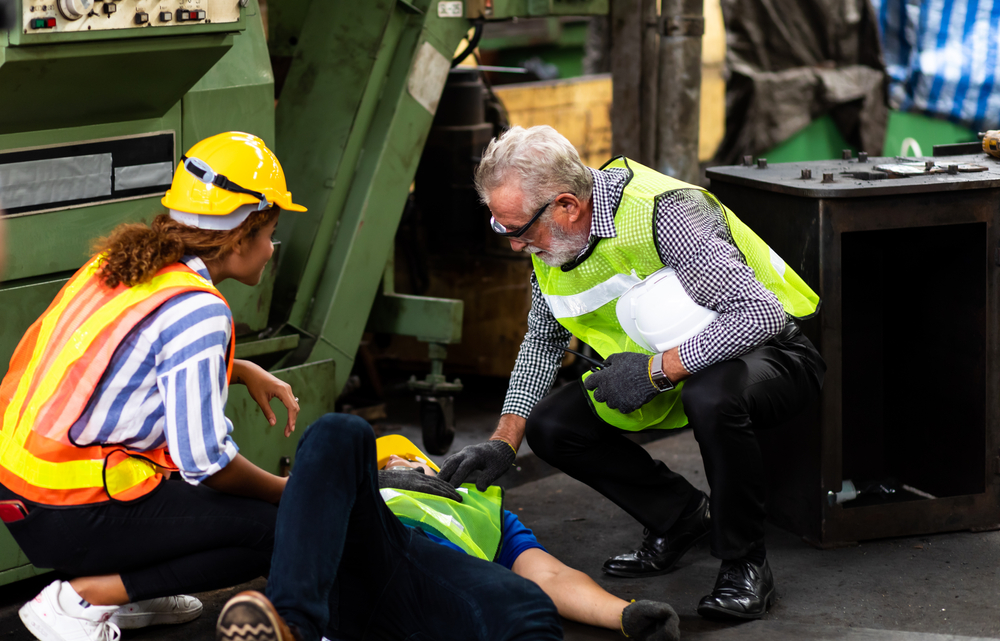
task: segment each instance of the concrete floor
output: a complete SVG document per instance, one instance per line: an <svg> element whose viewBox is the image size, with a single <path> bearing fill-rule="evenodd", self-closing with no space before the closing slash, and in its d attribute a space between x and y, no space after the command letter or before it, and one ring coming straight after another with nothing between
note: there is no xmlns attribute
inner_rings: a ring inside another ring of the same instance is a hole
<svg viewBox="0 0 1000 641"><path fill-rule="evenodd" d="M798 537L775 527L768 527L768 552L778 591L778 600L764 620L734 625L706 622L695 613L698 599L712 590L719 562L710 556L705 544L688 553L673 573L649 579L614 579L600 574L600 563L611 553L629 549L641 539L641 528L606 499L560 473L509 491L507 509L515 509L554 555L595 578L606 589L626 599L655 599L670 602L681 617L682 638L711 640L744 639L897 639L1000 638L1000 532L948 534L866 542L854 547L818 551ZM697 445L689 430L645 446L651 453L707 491ZM612 639L613 635L595 634L579 626L567 626L567 639Z"/></svg>
<svg viewBox="0 0 1000 641"><path fill-rule="evenodd" d="M599 572L604 557L633 548L641 540L642 528L610 502L588 488L550 469L524 450L518 460L519 471L513 471L506 480L506 508L516 512L554 556L590 575L609 591L626 599L655 599L671 603L680 615L683 639L726 641L730 639L796 641L801 639L878 641L1000 638L1000 532L946 534L866 542L854 547L818 551L784 530L768 527L768 551L778 590L778 600L763 620L738 624L723 624L700 619L695 610L699 598L711 590L719 566L703 544L691 550L673 573L649 579L614 579ZM123 632L123 640L214 640L214 622L224 602L242 588L263 589L262 579L241 586L198 595L205 604L205 611L198 621L180 626ZM487 384L460 403L459 434L452 451L487 437L494 424L500 404L494 384ZM697 446L689 430L644 445L655 456L707 491ZM0 589L0 641L29 641L33 639L17 618L17 608L53 578L44 576ZM420 443L414 409L402 394L390 403L390 420L380 426L387 431L401 431ZM566 622L567 641L622 639L621 634Z"/></svg>

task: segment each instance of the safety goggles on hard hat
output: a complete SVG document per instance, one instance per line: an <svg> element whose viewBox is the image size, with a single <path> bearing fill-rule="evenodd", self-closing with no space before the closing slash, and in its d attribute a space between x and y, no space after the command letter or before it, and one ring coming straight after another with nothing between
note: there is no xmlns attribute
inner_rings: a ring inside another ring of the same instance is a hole
<svg viewBox="0 0 1000 641"><path fill-rule="evenodd" d="M490 223L492 230L499 235L505 237L511 237L516 238L521 236L538 220L545 211L558 197L558 195L541 207L527 223L519 228L513 230L509 230L495 219L495 217L491 216Z"/></svg>
<svg viewBox="0 0 1000 641"><path fill-rule="evenodd" d="M262 193L245 188L229 179L224 175L216 173L207 163L197 158L191 158L181 155L181 161L186 171L203 183L213 185L227 191L249 195L259 200L258 211L270 208L274 205Z"/></svg>

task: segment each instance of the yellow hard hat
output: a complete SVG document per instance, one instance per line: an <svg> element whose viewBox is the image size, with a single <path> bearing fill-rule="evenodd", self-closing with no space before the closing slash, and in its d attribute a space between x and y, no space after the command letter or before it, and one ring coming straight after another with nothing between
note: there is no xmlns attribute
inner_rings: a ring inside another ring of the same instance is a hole
<svg viewBox="0 0 1000 641"><path fill-rule="evenodd" d="M440 472L440 468L410 440L398 433L376 438L378 469L382 469L387 463L390 456L395 455L408 460L425 463L436 472Z"/></svg>
<svg viewBox="0 0 1000 641"><path fill-rule="evenodd" d="M243 132L226 132L205 139L197 143L183 156L175 172L171 187L160 202L173 212L216 217L226 216L247 205L254 205L258 209L265 209L275 204L283 210L303 212L306 208L293 203L291 193L287 191L285 175L278 160L259 137ZM185 217L187 223L193 217ZM220 228L232 228L227 225Z"/></svg>

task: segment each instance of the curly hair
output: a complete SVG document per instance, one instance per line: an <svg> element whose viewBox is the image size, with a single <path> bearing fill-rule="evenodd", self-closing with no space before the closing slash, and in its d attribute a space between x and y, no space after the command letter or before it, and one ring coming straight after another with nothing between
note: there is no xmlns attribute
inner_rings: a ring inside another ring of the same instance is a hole
<svg viewBox="0 0 1000 641"><path fill-rule="evenodd" d="M221 259L229 255L242 240L254 238L258 232L277 218L280 212L277 207L265 210L253 212L236 228L225 231L205 230L183 224L174 220L166 213L159 214L149 227L142 223L126 223L115 228L109 236L94 240L93 247L96 253L105 255L101 266L101 277L104 284L111 288L124 284L131 287L148 281L162 268L179 260L183 255L195 255L206 261Z"/></svg>

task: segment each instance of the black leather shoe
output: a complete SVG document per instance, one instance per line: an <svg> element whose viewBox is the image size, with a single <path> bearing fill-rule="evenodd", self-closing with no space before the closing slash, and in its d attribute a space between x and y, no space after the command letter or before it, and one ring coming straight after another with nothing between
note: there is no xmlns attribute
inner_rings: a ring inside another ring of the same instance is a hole
<svg viewBox="0 0 1000 641"><path fill-rule="evenodd" d="M775 596L774 580L766 558L760 566L744 559L723 562L712 594L701 599L697 609L698 614L706 618L721 619L757 619L763 616L774 600Z"/></svg>
<svg viewBox="0 0 1000 641"><path fill-rule="evenodd" d="M602 568L605 573L616 576L637 578L661 575L670 571L683 555L711 530L711 524L708 497L702 492L702 498L696 509L681 518L661 537L644 530L645 537L639 549L607 559Z"/></svg>

